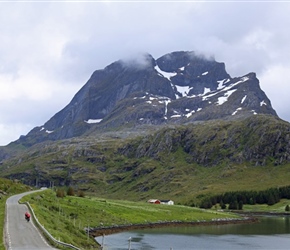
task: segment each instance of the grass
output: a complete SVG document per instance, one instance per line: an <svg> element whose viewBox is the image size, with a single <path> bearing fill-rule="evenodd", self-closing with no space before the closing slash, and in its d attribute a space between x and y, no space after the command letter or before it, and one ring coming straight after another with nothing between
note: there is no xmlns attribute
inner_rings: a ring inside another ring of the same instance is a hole
<svg viewBox="0 0 290 250"><path fill-rule="evenodd" d="M8 198L4 197L6 198L1 198L0 201L0 217L2 227L1 225L0 229L0 234L3 236L3 229L5 212L5 207L6 199ZM0 243L0 250L5 250L3 239L3 237L2 238L1 236Z"/></svg>
<svg viewBox="0 0 290 250"><path fill-rule="evenodd" d="M275 188L290 185L290 165L272 167L268 166L259 166L255 167L247 166L247 164L242 164L238 165L235 165L223 167L209 168L196 167L196 173L192 176L191 181L194 185L189 182L182 182L178 192L183 194L179 201L184 204L191 204L195 199L198 204L197 197L210 196L224 193L230 191L258 191L267 189L272 187ZM175 200L175 197L171 198Z"/></svg>
<svg viewBox="0 0 290 250"><path fill-rule="evenodd" d="M55 239L77 246L83 249L98 248L97 244L93 238L88 236L85 229L91 228L137 224L141 224L176 221L186 222L203 221L210 221L219 218L237 218L237 215L230 213L218 211L217 207L210 210L203 210L192 207L177 205L172 206L164 205L157 205L149 204L145 201L135 202L131 201L107 199L94 197L86 197L66 196L62 198L58 198L53 190L49 189L39 193L35 193L22 198L22 202L28 201L32 207L40 223L52 234ZM273 206L263 205L244 205L242 210L256 212L284 212L286 204L290 204L290 200L282 200ZM13 181L11 184L9 195L26 191L26 187L17 184L17 188L13 187ZM1 210L0 211L1 220L4 221L4 210L6 198L0 199ZM0 245L0 250L4 250L3 241ZM1 230L3 235L3 226Z"/></svg>
<svg viewBox="0 0 290 250"><path fill-rule="evenodd" d="M93 228L98 227L137 224L141 224L176 221L188 222L204 220L209 221L219 218L237 218L237 215L227 213L176 205L172 206L162 205L155 205L144 202L138 202L115 200L101 199L93 197L86 197L84 198L72 196L67 196L63 198L57 198L55 192L51 190L47 190L41 193L34 194L24 197L21 201L28 201L33 208L40 223L57 239L62 241L85 249L89 249L96 246L94 239L88 236L84 229L88 227Z"/></svg>
<svg viewBox="0 0 290 250"><path fill-rule="evenodd" d="M281 199L280 202L273 205L262 204L250 205L244 205L242 209L248 212L265 212L280 213L284 213L286 205L290 205L290 200L285 199Z"/></svg>

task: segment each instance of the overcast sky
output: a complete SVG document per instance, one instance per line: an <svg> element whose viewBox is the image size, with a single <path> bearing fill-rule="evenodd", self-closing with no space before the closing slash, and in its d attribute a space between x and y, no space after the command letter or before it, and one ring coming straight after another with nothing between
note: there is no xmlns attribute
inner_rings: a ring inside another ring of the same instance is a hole
<svg viewBox="0 0 290 250"><path fill-rule="evenodd" d="M156 59L164 54L176 51L194 51L215 57L216 61L225 63L227 72L233 77L242 76L250 72L256 72L261 88L271 101L273 107L281 118L290 122L290 2L284 1L218 1L176 1L81 1L12 1L0 1L0 145L5 145L28 133L33 127L42 125L56 113L66 106L95 70L102 69L112 62L146 52L150 53Z"/></svg>

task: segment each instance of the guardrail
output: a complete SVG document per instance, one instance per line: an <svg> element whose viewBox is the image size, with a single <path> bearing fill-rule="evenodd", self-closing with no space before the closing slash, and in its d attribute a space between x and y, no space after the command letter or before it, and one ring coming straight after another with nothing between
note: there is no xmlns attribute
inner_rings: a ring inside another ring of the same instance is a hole
<svg viewBox="0 0 290 250"><path fill-rule="evenodd" d="M7 208L7 204L5 201L5 213L4 226L3 235L3 239L4 247L7 246L9 246L9 241L7 233L8 233L8 219ZM7 248L8 250L8 247Z"/></svg>
<svg viewBox="0 0 290 250"><path fill-rule="evenodd" d="M57 244L70 248L78 250L82 250L79 248L77 248L77 247L70 244L59 241L54 238L44 227L38 220L32 208L29 203L30 202L24 202L24 204L26 204L31 212L32 217L33 215L34 221L35 221L37 225L42 231L50 240L56 244Z"/></svg>

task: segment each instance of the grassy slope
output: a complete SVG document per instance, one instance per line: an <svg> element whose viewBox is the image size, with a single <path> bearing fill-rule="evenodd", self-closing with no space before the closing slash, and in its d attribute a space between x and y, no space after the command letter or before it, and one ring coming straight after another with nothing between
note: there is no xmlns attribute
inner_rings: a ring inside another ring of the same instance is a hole
<svg viewBox="0 0 290 250"><path fill-rule="evenodd" d="M150 198L167 199L171 199L180 204L189 204L196 201L198 195L210 195L217 194L229 191L244 190L264 190L273 187L286 186L290 185L290 164L275 166L271 165L265 166L253 166L247 163L239 164L225 164L214 167L203 167L193 163L186 163L186 154L180 150L162 159L167 159L162 162L154 159L127 159L123 157L108 157L106 164L107 172L102 172L97 169L105 164L92 163L74 160L72 164L69 163L62 167L60 163L57 168L54 166L43 167L42 172L47 171L48 176L68 176L70 171L77 166L79 166L78 171L71 175L72 180L76 180L77 187L86 191L86 193L91 192L98 197L139 201L145 201ZM35 159L35 164L45 166L49 160L47 155L47 158ZM136 168L130 171L124 171L125 167L134 165L138 161L140 162ZM52 159L57 158L57 155L49 156ZM78 178L85 181L78 183ZM29 166L24 165L22 171Z"/></svg>
<svg viewBox="0 0 290 250"><path fill-rule="evenodd" d="M0 241L0 250L5 250L5 248L3 240L3 231L5 211L5 205L6 201L7 197L0 199L0 219L1 221L0 226L1 224L0 229L1 238Z"/></svg>
<svg viewBox="0 0 290 250"><path fill-rule="evenodd" d="M266 204L257 204L253 206L254 205L244 205L243 208L245 210L248 212L268 212L270 211L272 213L285 213L285 207L288 205L290 205L290 200L284 199L283 198L280 202L270 206Z"/></svg>
<svg viewBox="0 0 290 250"><path fill-rule="evenodd" d="M153 205L145 202L137 202L91 198L81 198L72 196L68 196L64 198L57 198L55 192L48 190L40 194L35 194L24 197L23 201L29 201L35 212L41 224L43 224L56 239L81 247L83 249L88 249L95 244L93 238L88 238L84 230L85 227L91 227L110 226L146 223L165 221L186 221L184 222L203 220L209 221L218 218L235 218L236 215L225 213L202 210L195 208L180 206Z"/></svg>
<svg viewBox="0 0 290 250"><path fill-rule="evenodd" d="M93 137L75 138L67 140L40 144L32 147L19 156L4 162L0 169L0 176L12 176L30 184L35 183L38 178L47 186L50 180L56 185L69 185L100 197L106 198L139 201L145 201L150 198L171 199L180 204L190 204L199 202L197 197L217 194L230 191L245 190L263 190L275 187L290 185L290 163L284 161L279 165L280 156L285 158L289 153L287 138L289 138L289 123L266 116L256 116L245 120L231 122L213 121L206 124L184 126L168 129L162 129L150 136L143 136L131 138L121 137L119 132L115 134L116 138L112 135L97 135ZM263 166L255 163L260 161L265 158ZM197 160L208 159L207 165L205 160L201 163ZM245 154L252 157L245 158Z"/></svg>
<svg viewBox="0 0 290 250"><path fill-rule="evenodd" d="M151 173L149 178L145 176L138 179L131 179L123 174L117 175L121 178L128 179L125 186L123 182L116 182L112 185L100 185L96 190L97 196L108 197L115 199L145 200L149 198L171 199L180 204L188 204L198 202L198 197L222 193L230 191L245 190L264 190L273 187L290 186L290 164L278 166L259 166L255 167L244 164L223 166L208 168L187 164L182 162L180 163L172 161L172 163L169 163L166 170L158 162L150 161L144 164L144 168L149 168L154 166L155 170ZM148 188L143 193L137 189ZM170 166L176 166L173 168Z"/></svg>
<svg viewBox="0 0 290 250"><path fill-rule="evenodd" d="M91 192L99 197L117 199L140 201L145 201L150 198L171 199L180 204L190 204L198 202L198 197L223 193L228 191L247 190L261 190L290 185L290 163L284 159L279 166L281 157L286 159L290 151L288 143L290 124L272 117L256 116L246 120L232 122L213 121L206 124L183 126L170 129L162 129L151 136L139 137L128 140L121 137L116 138L107 135L84 138L75 138L67 140L36 145L23 154L6 162L1 167L0 175L13 176L33 184L40 178L46 186L51 179L55 185L70 185L87 193ZM256 163L261 163L262 159L265 160L262 166Z"/></svg>
<svg viewBox="0 0 290 250"><path fill-rule="evenodd" d="M275 167L269 166L250 167L246 165L239 165L233 166L208 169L201 169L197 177L192 179L198 184L193 191L192 199L196 199L198 195L205 195L219 194L230 191L246 190L250 191L251 190L264 190L271 187L275 188L277 187L286 186L290 185L290 165L278 166Z"/></svg>
<svg viewBox="0 0 290 250"><path fill-rule="evenodd" d="M1 234L0 243L0 250L4 250L5 249L3 241L3 229L5 213L5 206L7 198L12 195L24 192L29 190L30 188L20 183L16 183L10 180L0 178L0 190L1 190L7 193L7 195L3 195L1 199L0 200L0 236Z"/></svg>

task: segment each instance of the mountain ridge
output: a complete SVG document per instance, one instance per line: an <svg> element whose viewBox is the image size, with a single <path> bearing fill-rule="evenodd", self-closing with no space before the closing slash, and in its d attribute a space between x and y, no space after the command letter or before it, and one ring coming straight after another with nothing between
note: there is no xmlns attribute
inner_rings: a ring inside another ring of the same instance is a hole
<svg viewBox="0 0 290 250"><path fill-rule="evenodd" d="M44 125L33 128L26 136L22 136L17 142L27 147L48 140L60 140L94 133L95 130L104 131L126 127L133 127L147 125L157 125L184 124L199 121L205 121L215 119L236 119L250 116L254 114L266 114L277 115L265 93L261 90L255 73L250 73L243 76L233 78L226 72L224 63L217 62L213 59L208 59L193 52L178 51L167 54L155 60L150 54L145 54L141 61L117 61L100 70L96 70L87 82L76 94L72 99L70 103L48 120Z"/></svg>

